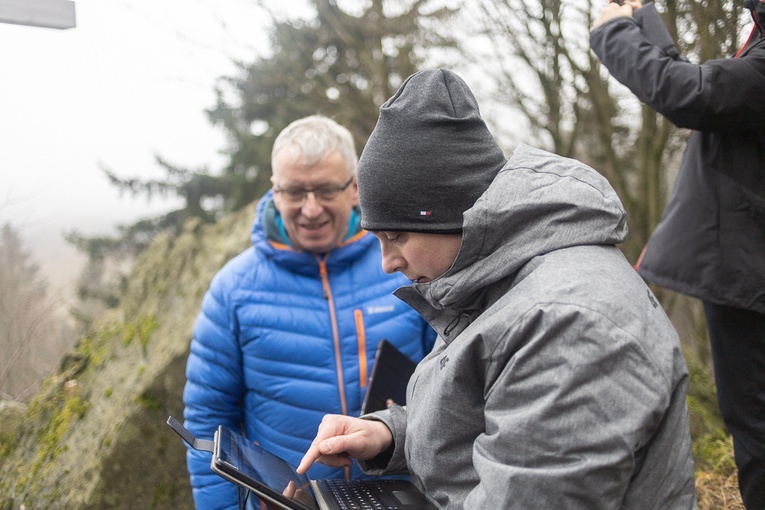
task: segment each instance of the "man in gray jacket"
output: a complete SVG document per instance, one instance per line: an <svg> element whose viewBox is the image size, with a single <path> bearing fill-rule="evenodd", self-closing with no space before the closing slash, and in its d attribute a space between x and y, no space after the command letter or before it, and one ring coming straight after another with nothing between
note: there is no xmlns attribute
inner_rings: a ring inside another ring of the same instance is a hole
<svg viewBox="0 0 765 510"><path fill-rule="evenodd" d="M696 500L686 397L688 374L675 331L653 295L616 246L627 235L626 214L616 194L603 176L579 162L521 145L507 161L480 117L476 100L463 80L447 70L429 70L413 74L381 108L379 120L360 159L358 181L364 228L375 233L382 243L384 270L403 272L413 285L398 289L395 294L422 314L440 334L432 353L421 362L409 383L406 408L395 405L362 419L327 415L298 469L303 473L315 461L334 466L348 465L352 456L371 474L408 471L417 487L439 508L511 509L516 508L617 509L694 508Z"/></svg>

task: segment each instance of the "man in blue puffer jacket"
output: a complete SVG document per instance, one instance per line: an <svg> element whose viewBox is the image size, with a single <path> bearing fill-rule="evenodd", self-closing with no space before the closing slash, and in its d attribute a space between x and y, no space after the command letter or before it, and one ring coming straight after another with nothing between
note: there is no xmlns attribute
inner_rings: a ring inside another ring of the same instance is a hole
<svg viewBox="0 0 765 510"><path fill-rule="evenodd" d="M325 413L358 416L377 345L384 337L416 362L431 349L436 334L417 313L391 294L396 288L409 282L401 275L386 275L381 268L381 252L378 240L360 227L356 178L357 155L349 131L326 117L312 116L293 122L277 137L272 152L273 188L261 199L251 234L253 246L230 261L213 279L196 322L187 365L184 410L185 425L195 436L211 439L219 424L244 432L248 438L297 466ZM237 488L210 471L210 453L188 450L187 461L197 509L238 508ZM317 465L308 474L315 478L363 477L356 465L342 470Z"/></svg>

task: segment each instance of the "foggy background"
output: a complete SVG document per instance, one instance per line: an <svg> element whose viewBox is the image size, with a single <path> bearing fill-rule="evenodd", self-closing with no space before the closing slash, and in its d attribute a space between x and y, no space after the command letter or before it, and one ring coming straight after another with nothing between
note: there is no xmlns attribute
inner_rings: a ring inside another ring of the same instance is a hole
<svg viewBox="0 0 765 510"><path fill-rule="evenodd" d="M203 110L214 105L213 89L216 79L234 73L234 60L248 60L268 49L265 27L267 18L254 3L241 0L76 0L77 27L63 30L0 23L0 225L10 223L22 236L26 248L32 252L53 289L70 289L85 258L62 239L62 232L76 228L86 235L111 235L116 224L128 224L179 205L175 199L121 197L99 169L102 164L119 175L149 178L162 173L154 159L155 153L182 167L218 169L221 165L220 151L224 146L223 133L211 125ZM275 8L293 12L305 7L304 2L280 0Z"/></svg>

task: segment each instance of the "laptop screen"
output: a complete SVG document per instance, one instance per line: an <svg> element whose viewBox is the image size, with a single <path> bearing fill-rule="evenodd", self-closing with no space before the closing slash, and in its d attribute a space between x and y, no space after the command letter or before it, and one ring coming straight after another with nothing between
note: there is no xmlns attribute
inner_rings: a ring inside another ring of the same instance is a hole
<svg viewBox="0 0 765 510"><path fill-rule="evenodd" d="M214 457L214 463L217 468L227 473L255 491L284 503L295 509L316 510L318 509L310 484L309 477L296 473L296 468L287 462L225 427L221 426L218 430L218 442L219 448Z"/></svg>

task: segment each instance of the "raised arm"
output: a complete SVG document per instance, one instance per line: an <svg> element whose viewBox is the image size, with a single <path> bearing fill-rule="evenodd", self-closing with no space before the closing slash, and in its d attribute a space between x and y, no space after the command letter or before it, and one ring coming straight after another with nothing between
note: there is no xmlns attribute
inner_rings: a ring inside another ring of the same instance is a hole
<svg viewBox="0 0 765 510"><path fill-rule="evenodd" d="M678 126L703 131L741 130L759 127L765 114L765 57L762 49L740 59L711 60L701 64L692 64L678 57L673 45L663 43L669 36L653 6L649 3L634 14L640 21L626 14L630 7L609 5L604 8L593 29L590 39L592 49L602 63L619 82L626 86L642 101Z"/></svg>

